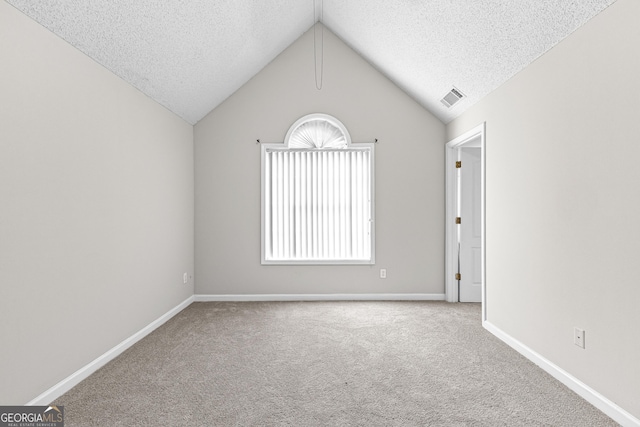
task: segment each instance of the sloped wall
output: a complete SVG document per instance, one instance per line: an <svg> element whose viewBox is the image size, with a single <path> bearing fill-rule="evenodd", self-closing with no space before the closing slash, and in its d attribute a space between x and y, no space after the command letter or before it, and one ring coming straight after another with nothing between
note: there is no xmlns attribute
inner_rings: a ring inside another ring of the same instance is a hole
<svg viewBox="0 0 640 427"><path fill-rule="evenodd" d="M316 90L314 76L313 31L307 32L250 81L195 126L196 190L196 293L222 295L273 294L398 293L443 294L444 200L444 125L373 68L329 31L325 29L323 90ZM354 142L371 142L376 138L380 141L376 148L376 266L260 266L260 149L255 140L281 142L290 126L300 117L316 112L333 115L345 124ZM379 279L379 268L388 269L388 279Z"/></svg>
<svg viewBox="0 0 640 427"><path fill-rule="evenodd" d="M640 28L637 24L640 8L638 0L619 0L448 126L448 140L486 120L486 143L487 315L490 322L640 419L640 336L636 328L640 323L640 286L632 271L640 258L640 226L637 220L640 216L640 169L634 163L640 156L640 54ZM586 349L581 349L573 344L574 326L586 330Z"/></svg>
<svg viewBox="0 0 640 427"><path fill-rule="evenodd" d="M193 295L193 284L183 284L182 273L193 274L193 131L192 127L6 3L0 2L0 379L0 405L18 405L30 401Z"/></svg>

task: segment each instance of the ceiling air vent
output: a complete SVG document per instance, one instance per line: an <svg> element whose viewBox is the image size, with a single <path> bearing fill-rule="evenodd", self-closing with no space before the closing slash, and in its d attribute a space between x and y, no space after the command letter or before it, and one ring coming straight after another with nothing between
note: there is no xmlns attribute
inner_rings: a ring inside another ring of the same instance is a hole
<svg viewBox="0 0 640 427"><path fill-rule="evenodd" d="M457 89L454 86L441 100L442 104L446 106L448 108L450 108L461 100L465 95Z"/></svg>

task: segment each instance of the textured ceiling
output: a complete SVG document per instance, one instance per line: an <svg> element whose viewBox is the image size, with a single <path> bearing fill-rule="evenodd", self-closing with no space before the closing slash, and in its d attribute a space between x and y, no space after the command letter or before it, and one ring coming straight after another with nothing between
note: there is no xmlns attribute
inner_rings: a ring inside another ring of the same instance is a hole
<svg viewBox="0 0 640 427"><path fill-rule="evenodd" d="M238 89L314 24L314 4L311 0L5 0L193 125ZM615 0L405 0L385 1L355 0L324 0L322 22L379 70L445 123L450 121L529 64ZM454 86L467 96L449 110L439 101Z"/></svg>

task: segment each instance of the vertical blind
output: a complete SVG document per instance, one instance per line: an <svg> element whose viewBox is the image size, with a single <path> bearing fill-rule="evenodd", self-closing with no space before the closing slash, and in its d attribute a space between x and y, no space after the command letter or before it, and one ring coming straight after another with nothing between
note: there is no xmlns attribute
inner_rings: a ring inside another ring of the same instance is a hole
<svg viewBox="0 0 640 427"><path fill-rule="evenodd" d="M329 260L348 261L370 261L372 257L371 223L372 219L372 186L371 147L330 149L289 150L265 148L263 170L263 218L264 258L268 261L325 261Z"/></svg>

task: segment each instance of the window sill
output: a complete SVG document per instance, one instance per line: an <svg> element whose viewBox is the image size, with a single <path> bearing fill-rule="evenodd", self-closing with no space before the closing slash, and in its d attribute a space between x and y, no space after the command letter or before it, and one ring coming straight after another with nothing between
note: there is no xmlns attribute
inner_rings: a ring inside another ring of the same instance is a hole
<svg viewBox="0 0 640 427"><path fill-rule="evenodd" d="M371 259L372 260L366 259L368 260L262 260L261 264L264 265L329 265L375 265L375 260Z"/></svg>

